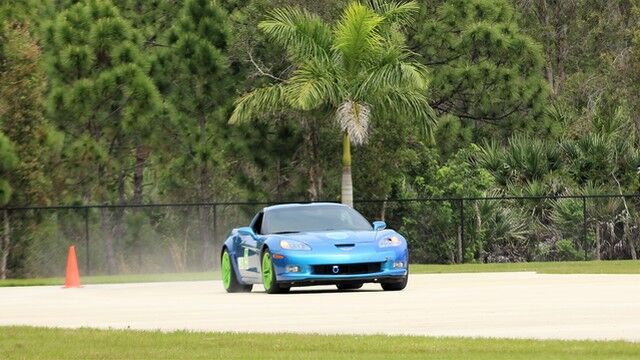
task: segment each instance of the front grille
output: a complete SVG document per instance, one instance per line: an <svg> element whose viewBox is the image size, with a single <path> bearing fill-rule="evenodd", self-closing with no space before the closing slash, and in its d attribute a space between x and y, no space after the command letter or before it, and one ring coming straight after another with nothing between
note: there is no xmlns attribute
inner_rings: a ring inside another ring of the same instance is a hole
<svg viewBox="0 0 640 360"><path fill-rule="evenodd" d="M371 263L342 264L320 265L313 265L313 273L319 275L352 275L374 273L380 272L382 264L381 262L375 262ZM334 266L337 266L337 272L334 272Z"/></svg>

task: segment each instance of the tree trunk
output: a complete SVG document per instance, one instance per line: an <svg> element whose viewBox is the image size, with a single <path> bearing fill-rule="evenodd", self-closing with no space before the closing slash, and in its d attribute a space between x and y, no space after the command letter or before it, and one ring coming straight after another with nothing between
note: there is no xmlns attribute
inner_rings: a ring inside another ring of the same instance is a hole
<svg viewBox="0 0 640 360"><path fill-rule="evenodd" d="M217 267L218 264L212 261L214 257L212 254L211 235L210 223L209 210L209 206L199 206L198 209L199 213L200 225L200 230L201 240L203 244L203 270L208 271L212 267Z"/></svg>
<svg viewBox="0 0 640 360"><path fill-rule="evenodd" d="M309 190L308 190L311 201L319 201L322 197L323 176L319 156L319 141L318 137L319 135L318 122L316 118L311 118L307 121L308 125L307 137L305 137L310 161L308 174L309 176Z"/></svg>
<svg viewBox="0 0 640 360"><path fill-rule="evenodd" d="M568 55L568 47L569 47L567 38L568 26L567 24L561 24L556 32L557 34L556 62L556 67L557 71L556 79L554 82L555 88L554 92L556 95L560 93L565 79L565 60Z"/></svg>
<svg viewBox="0 0 640 360"><path fill-rule="evenodd" d="M143 144L136 145L135 161L133 179L133 192L132 203L139 206L143 201L144 179L144 168L149 155L149 147ZM134 246L138 255L138 264L142 264L142 254L143 250L140 237L140 227L133 229L132 233ZM134 208L133 211L139 213L145 211L141 208Z"/></svg>
<svg viewBox="0 0 640 360"><path fill-rule="evenodd" d="M200 206L198 207L199 217L199 226L201 241L203 247L202 256L202 262L203 270L209 270L213 265L217 267L218 263L214 263L214 257L212 253L212 247L216 246L215 244L211 245L211 235L209 218L208 213L209 207ZM201 203L211 201L209 191L211 184L211 176L208 167L208 161L212 160L201 158L200 163L198 197ZM199 121L200 141L201 149L206 148L206 130L207 132L206 126L207 122L204 114L201 114Z"/></svg>
<svg viewBox="0 0 640 360"><path fill-rule="evenodd" d="M462 263L463 256L462 245L462 229L460 225L458 226L457 241L457 263Z"/></svg>
<svg viewBox="0 0 640 360"><path fill-rule="evenodd" d="M482 231L482 220L479 207L478 205L478 201L474 201L474 209L476 217L476 223L475 221L476 229L476 241L480 243L481 244L483 244L483 243L482 234L481 229ZM484 247L484 244L482 246L481 251Z"/></svg>
<svg viewBox="0 0 640 360"><path fill-rule="evenodd" d="M322 179L321 169L316 164L312 164L309 168L309 174L308 172L309 177L310 185L308 192L309 192L310 201L319 201L321 198L321 192L323 177Z"/></svg>
<svg viewBox="0 0 640 360"><path fill-rule="evenodd" d="M601 260L601 224L598 224L596 227L596 250L596 260Z"/></svg>
<svg viewBox="0 0 640 360"><path fill-rule="evenodd" d="M629 218L627 217L624 222L624 241L626 241L629 247L632 260L637 260L637 255L634 242L633 239L632 232L629 225Z"/></svg>
<svg viewBox="0 0 640 360"><path fill-rule="evenodd" d="M544 38L546 38L548 42L546 48L546 58L545 71L547 80L549 84L549 88L552 96L556 95L555 91L554 70L553 62L554 62L553 50L552 46L551 41L553 37L550 32L552 31L552 27L550 19L550 12L547 5L546 0L542 0L539 5L539 15L540 19L544 25L545 33Z"/></svg>
<svg viewBox="0 0 640 360"><path fill-rule="evenodd" d="M114 209L115 213L114 226L113 230L114 236L113 243L114 253L116 260L118 255L122 258L123 255L125 231L124 226L125 207L121 206ZM125 188L125 172L123 169L118 176L118 205L126 205ZM139 260L138 265L141 265L141 254L142 256L141 247L136 249ZM117 260L116 264L117 267Z"/></svg>
<svg viewBox="0 0 640 360"><path fill-rule="evenodd" d="M352 185L351 164L351 157L350 140L346 131L343 136L343 155L342 162L343 168L342 173L341 196L341 202L346 205L353 207L353 189Z"/></svg>
<svg viewBox="0 0 640 360"><path fill-rule="evenodd" d="M113 233L112 229L110 225L111 221L110 216L110 208L101 208L101 214L102 232L104 237L105 243L105 248L107 260L107 270L108 274L115 274L116 265L114 245Z"/></svg>
<svg viewBox="0 0 640 360"><path fill-rule="evenodd" d="M133 192L132 204L140 204L142 203L144 179L144 169L146 161L149 155L149 148L145 145L137 145L136 147L135 162L133 182L134 187Z"/></svg>
<svg viewBox="0 0 640 360"><path fill-rule="evenodd" d="M0 279L3 280L7 278L8 270L8 259L10 251L10 233L9 212L5 209L3 212L3 227L1 247L2 254L0 260Z"/></svg>
<svg viewBox="0 0 640 360"><path fill-rule="evenodd" d="M615 257L615 244L617 240L617 236L616 238L614 223L609 221L608 225L609 233L609 259L614 259Z"/></svg>

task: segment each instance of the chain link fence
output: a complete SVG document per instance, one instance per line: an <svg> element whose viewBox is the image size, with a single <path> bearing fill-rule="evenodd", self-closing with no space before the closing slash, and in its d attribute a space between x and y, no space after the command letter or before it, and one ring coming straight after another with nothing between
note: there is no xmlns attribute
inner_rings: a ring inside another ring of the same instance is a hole
<svg viewBox="0 0 640 360"><path fill-rule="evenodd" d="M502 262L636 259L640 235L640 195L598 195L592 196L448 198L378 200L356 200L353 206L370 220L385 220L390 228L396 229L408 239L412 263ZM81 273L87 275L165 273L207 271L217 269L220 250L226 236L232 228L247 225L255 213L271 203L236 203L77 206L59 207L7 208L2 210L2 246L0 250L0 269L8 278L63 276L69 244L75 245Z"/></svg>

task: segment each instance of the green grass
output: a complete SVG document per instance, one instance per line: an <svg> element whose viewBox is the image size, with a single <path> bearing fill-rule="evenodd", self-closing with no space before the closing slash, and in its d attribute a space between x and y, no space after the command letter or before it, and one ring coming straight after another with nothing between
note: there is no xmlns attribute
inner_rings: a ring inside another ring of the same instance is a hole
<svg viewBox="0 0 640 360"><path fill-rule="evenodd" d="M437 265L411 264L411 274L450 273L496 272L531 271L548 274L640 274L640 261L626 260L618 261L592 261L570 262L542 262L520 263L467 264ZM83 276L80 281L84 284L94 284L117 283L178 281L195 281L220 279L219 273L209 272L194 272L192 273L142 274L103 276ZM0 280L0 287L15 286L60 285L64 283L64 278L39 278L35 279L16 279Z"/></svg>
<svg viewBox="0 0 640 360"><path fill-rule="evenodd" d="M81 276L81 281L82 285L91 284L130 283L149 282L189 281L193 281L216 280L220 278L219 273L215 272L193 272L189 273L176 273L154 274L136 274L114 275L86 276ZM0 287L21 286L60 285L64 285L64 278L58 277L52 278L18 279L12 279L0 280Z"/></svg>
<svg viewBox="0 0 640 360"><path fill-rule="evenodd" d="M459 273L482 272L501 272L532 271L547 274L640 274L640 261L628 260L617 260L615 261L586 261L564 262L546 262L512 263L470 264L436 265L431 265L411 264L411 273Z"/></svg>
<svg viewBox="0 0 640 360"><path fill-rule="evenodd" d="M21 359L247 359L456 359L637 359L640 355L640 343L579 341L549 341L493 339L445 338L398 336L336 336L314 335L174 332L170 333L139 331L81 329L77 330L24 327L0 327L0 358L6 360Z"/></svg>

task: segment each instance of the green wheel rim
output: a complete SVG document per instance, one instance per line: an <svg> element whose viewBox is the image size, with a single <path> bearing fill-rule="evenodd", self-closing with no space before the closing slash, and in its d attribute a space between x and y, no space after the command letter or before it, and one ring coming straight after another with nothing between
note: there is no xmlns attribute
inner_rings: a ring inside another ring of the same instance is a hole
<svg viewBox="0 0 640 360"><path fill-rule="evenodd" d="M271 257L268 251L265 251L262 262L262 274L263 284L266 290L267 289L271 289L273 283L273 279L272 264Z"/></svg>
<svg viewBox="0 0 640 360"><path fill-rule="evenodd" d="M225 289L229 289L231 281L231 264L230 257L227 251L225 250L222 257L221 268L223 285Z"/></svg>

